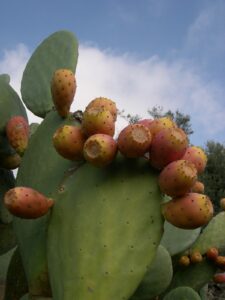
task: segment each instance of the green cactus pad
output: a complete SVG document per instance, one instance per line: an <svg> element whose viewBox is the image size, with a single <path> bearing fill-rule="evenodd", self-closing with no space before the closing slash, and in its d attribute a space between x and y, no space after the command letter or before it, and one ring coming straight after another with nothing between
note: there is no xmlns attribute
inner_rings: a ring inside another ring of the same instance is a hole
<svg viewBox="0 0 225 300"><path fill-rule="evenodd" d="M69 120L62 120L56 112L50 112L30 139L29 145L26 151L17 176L17 186L25 186L33 188L42 193L48 197L52 197L52 193L56 188L68 169L75 166L75 163L72 163L59 156L55 149L53 147L52 138L55 130L61 125L72 121ZM35 220L25 220L18 218L14 218L14 225L21 251L22 258L24 262L24 266L28 280L30 289L35 294L39 294L46 293L47 284L40 279L43 278L46 280L47 269L46 250L46 228L48 220L48 215Z"/></svg>
<svg viewBox="0 0 225 300"><path fill-rule="evenodd" d="M190 230L181 229L174 226L166 221L165 220L164 227L164 233L161 241L161 245L162 245L167 249L171 256L178 254L182 252L193 244L200 234L201 228Z"/></svg>
<svg viewBox="0 0 225 300"><path fill-rule="evenodd" d="M184 287L179 287L175 289L174 289L167 294L163 299L164 300L201 300L201 299L198 293L192 289L193 288L182 286Z"/></svg>
<svg viewBox="0 0 225 300"><path fill-rule="evenodd" d="M12 256L15 250L15 248L14 248L2 255L0 255L0 286L3 282L5 285L6 279L6 277L9 264Z"/></svg>
<svg viewBox="0 0 225 300"><path fill-rule="evenodd" d="M148 300L157 296L164 292L169 285L171 281L173 273L172 261L169 253L163 246L159 245L156 255L141 283L138 288L134 294L129 300Z"/></svg>
<svg viewBox="0 0 225 300"><path fill-rule="evenodd" d="M54 300L106 300L124 300L129 299L140 282L154 257L161 238L163 224L160 209L161 195L157 183L157 177L145 160L127 160L119 156L110 166L100 169L85 163L63 182L58 191L53 197L55 201L50 220L48 235L48 255L49 271Z"/></svg>
<svg viewBox="0 0 225 300"><path fill-rule="evenodd" d="M169 289L170 290L177 287L183 286L187 286L192 288L197 291L198 291L207 283L212 279L214 274L216 271L216 266L207 260L206 259L201 262L202 263L194 264L193 264L187 267L180 267L175 273Z"/></svg>
<svg viewBox="0 0 225 300"><path fill-rule="evenodd" d="M17 245L17 241L16 236L13 229L12 224L0 224L0 255L1 255L7 252L13 248Z"/></svg>
<svg viewBox="0 0 225 300"><path fill-rule="evenodd" d="M7 74L1 74L0 77L0 81L3 81L8 84L10 83L10 76Z"/></svg>
<svg viewBox="0 0 225 300"><path fill-rule="evenodd" d="M5 206L3 201L5 193L10 189L14 187L15 185L15 179L12 171L7 170L0 168L0 223L6 224L10 224L8 223L12 222L12 216Z"/></svg>
<svg viewBox="0 0 225 300"><path fill-rule="evenodd" d="M75 36L71 32L65 31L58 31L47 38L38 46L28 62L23 74L21 85L21 90L22 98L26 106L30 110L36 115L40 117L45 117L46 113L50 111L54 105L53 105L51 93L51 88L50 84L54 71L60 68L67 68L74 72L75 72L78 55L78 43Z"/></svg>
<svg viewBox="0 0 225 300"><path fill-rule="evenodd" d="M27 117L25 109L18 95L12 87L4 80L0 80L0 92L1 90L0 97L0 110L1 114L0 123L0 134L4 134L6 124L9 119L13 116L19 115L25 117L23 118L27 119Z"/></svg>
<svg viewBox="0 0 225 300"><path fill-rule="evenodd" d="M202 254L206 253L209 248L214 247L218 248L221 252L225 251L225 240L224 236L225 220L225 212L221 212L211 219L211 220L205 228L191 248L191 251L196 250L200 251Z"/></svg>
<svg viewBox="0 0 225 300"><path fill-rule="evenodd" d="M31 137L35 132L39 126L39 123L31 123L29 127L29 133Z"/></svg>
<svg viewBox="0 0 225 300"><path fill-rule="evenodd" d="M6 284L5 295L4 300L19 300L22 296L28 292L28 288L24 270L22 262L20 253L18 248L17 247L15 251L14 251L10 261L7 273Z"/></svg>

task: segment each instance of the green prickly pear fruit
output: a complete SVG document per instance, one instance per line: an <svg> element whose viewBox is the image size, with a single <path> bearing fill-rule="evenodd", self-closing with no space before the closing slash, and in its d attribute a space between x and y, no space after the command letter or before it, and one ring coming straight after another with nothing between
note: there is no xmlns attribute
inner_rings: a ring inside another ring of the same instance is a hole
<svg viewBox="0 0 225 300"><path fill-rule="evenodd" d="M203 172L206 166L207 162L207 157L205 153L200 147L195 146L191 146L186 149L186 150L183 157L181 158L187 160L193 163L195 166L199 174Z"/></svg>
<svg viewBox="0 0 225 300"><path fill-rule="evenodd" d="M162 170L159 176L159 185L162 192L167 195L172 197L181 196L189 192L191 188L194 184L197 179L197 171L194 165L188 161L184 160L178 160L170 163Z"/></svg>
<svg viewBox="0 0 225 300"><path fill-rule="evenodd" d="M217 258L219 254L219 252L217 248L213 247L211 248L209 248L206 253L206 257L210 260L215 261Z"/></svg>
<svg viewBox="0 0 225 300"><path fill-rule="evenodd" d="M191 189L191 192L200 193L204 193L204 190L205 188L203 183L197 180L194 184Z"/></svg>
<svg viewBox="0 0 225 300"><path fill-rule="evenodd" d="M171 162L177 160L181 159L185 152L188 146L188 140L187 136L183 130L179 128L174 127L172 128L168 128L164 129L157 133L155 137L153 138L152 143L150 149L150 162L153 167L157 169L161 169Z"/></svg>
<svg viewBox="0 0 225 300"><path fill-rule="evenodd" d="M101 108L110 111L111 115L112 114L114 121L114 123L117 119L117 110L116 103L110 99L103 97L100 97L93 99L88 105L86 108L86 109L93 108Z"/></svg>
<svg viewBox="0 0 225 300"><path fill-rule="evenodd" d="M216 283L220 283L218 284L225 283L225 273L218 273L213 276L213 281Z"/></svg>
<svg viewBox="0 0 225 300"><path fill-rule="evenodd" d="M82 129L84 133L86 136L90 136L99 133L106 134L112 136L114 135L115 131L115 125L114 118L110 111L100 107L91 107L93 108L85 109L83 116L82 123Z"/></svg>
<svg viewBox="0 0 225 300"><path fill-rule="evenodd" d="M177 126L173 120L171 118L167 117L160 117L162 118L158 118L151 121L148 126L151 132L153 138L155 137L157 133L164 129L177 127Z"/></svg>
<svg viewBox="0 0 225 300"><path fill-rule="evenodd" d="M69 113L70 109L76 90L76 80L74 75L72 71L68 69L59 69L54 72L52 79L51 86L51 88L52 98L56 109L60 116L62 117L66 117Z"/></svg>
<svg viewBox="0 0 225 300"><path fill-rule="evenodd" d="M220 201L220 208L223 210L225 210L225 198L221 198Z"/></svg>
<svg viewBox="0 0 225 300"><path fill-rule="evenodd" d="M18 168L21 162L21 156L17 153L11 153L13 154L0 155L0 166L8 170L13 170L17 168Z"/></svg>
<svg viewBox="0 0 225 300"><path fill-rule="evenodd" d="M7 191L4 196L4 203L5 205L12 214L18 217L28 219L34 219L40 217L44 215L48 212L49 208L53 206L54 203L52 199L50 198L45 197L44 195L33 189L28 187L16 187Z"/></svg>
<svg viewBox="0 0 225 300"><path fill-rule="evenodd" d="M89 162L94 165L98 167L102 167L107 165L111 163L115 157L117 152L117 144L115 140L110 136L105 134L96 134L91 136L85 141L84 148L83 147L84 158Z"/></svg>
<svg viewBox="0 0 225 300"><path fill-rule="evenodd" d="M180 266L182 266L186 267L190 265L190 258L186 255L182 255L184 256L181 256L178 262Z"/></svg>
<svg viewBox="0 0 225 300"><path fill-rule="evenodd" d="M212 203L209 198L205 195L196 193L189 193L183 196L174 198L168 202L163 204L162 212L166 220L170 223L177 227L184 229L194 229L202 226L208 223L211 218L212 218L213 214L213 207Z"/></svg>
<svg viewBox="0 0 225 300"><path fill-rule="evenodd" d="M198 251L193 251L190 256L190 259L191 263L195 264L198 263L202 262L203 259L202 254Z"/></svg>
<svg viewBox="0 0 225 300"><path fill-rule="evenodd" d="M15 149L18 154L22 156L24 153L27 147L29 138L29 125L27 121L24 117L20 116L14 116L7 122L6 127L6 134L9 142L11 146Z"/></svg>
<svg viewBox="0 0 225 300"><path fill-rule="evenodd" d="M151 134L147 127L141 124L131 124L125 127L120 133L118 137L118 147L121 153L125 156L129 158L141 157L142 156L149 150L151 144L152 138Z"/></svg>
<svg viewBox="0 0 225 300"><path fill-rule="evenodd" d="M83 159L83 149L84 143L86 139L80 127L71 125L66 125L59 127L55 132L53 136L53 144L57 152L62 156L67 159L72 160L79 160Z"/></svg>

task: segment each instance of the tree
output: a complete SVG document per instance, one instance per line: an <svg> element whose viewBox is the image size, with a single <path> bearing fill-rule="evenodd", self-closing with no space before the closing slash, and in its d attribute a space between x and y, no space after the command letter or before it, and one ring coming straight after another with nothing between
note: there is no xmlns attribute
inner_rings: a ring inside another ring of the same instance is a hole
<svg viewBox="0 0 225 300"><path fill-rule="evenodd" d="M220 204L219 206L220 199L225 197L225 145L214 141L208 141L206 145L205 152L208 158L208 160L205 171L200 178L203 183L204 183L205 187L205 195L209 196L214 205L216 213L220 210Z"/></svg>

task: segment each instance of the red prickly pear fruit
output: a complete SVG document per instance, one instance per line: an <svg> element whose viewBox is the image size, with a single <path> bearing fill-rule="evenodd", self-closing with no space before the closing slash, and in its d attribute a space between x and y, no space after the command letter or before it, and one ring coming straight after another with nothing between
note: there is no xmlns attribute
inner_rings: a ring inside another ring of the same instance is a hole
<svg viewBox="0 0 225 300"><path fill-rule="evenodd" d="M220 201L220 208L225 211L225 198L221 198Z"/></svg>
<svg viewBox="0 0 225 300"><path fill-rule="evenodd" d="M80 127L69 125L65 125L57 129L53 136L53 144L57 152L62 156L67 159L72 160L79 160L83 159L83 148L86 138L83 133Z"/></svg>
<svg viewBox="0 0 225 300"><path fill-rule="evenodd" d="M2 155L0 158L0 167L3 168L10 170L14 170L14 169L18 168L21 162L21 156L17 153L13 153L15 154L7 155Z"/></svg>
<svg viewBox="0 0 225 300"><path fill-rule="evenodd" d="M212 203L209 198L205 195L196 193L189 193L181 197L177 197L162 205L162 212L166 220L173 225L179 228L186 229L194 229L202 226L208 223L213 216L213 212L214 212Z"/></svg>
<svg viewBox="0 0 225 300"><path fill-rule="evenodd" d="M215 262L215 263L220 269L225 270L225 256L222 256L220 255L216 257Z"/></svg>
<svg viewBox="0 0 225 300"><path fill-rule="evenodd" d="M204 193L204 184L201 182L197 180L194 184L191 189L191 192L200 193Z"/></svg>
<svg viewBox="0 0 225 300"><path fill-rule="evenodd" d="M100 107L96 108L97 107L91 107L93 108L86 109L84 112L82 122L82 129L84 133L86 136L90 136L99 133L106 134L112 136L114 135L115 131L115 124L114 119L112 115L109 110L106 110Z"/></svg>
<svg viewBox="0 0 225 300"><path fill-rule="evenodd" d="M52 199L46 197L42 194L35 190L31 188L25 187L16 187L7 191L4 196L4 203L8 210L14 215L21 218L28 219L34 219L40 217L44 215L48 212L49 208L53 206L54 203Z"/></svg>
<svg viewBox="0 0 225 300"><path fill-rule="evenodd" d="M186 255L184 255L180 257L179 261L179 265L182 266L186 267L190 265L190 258Z"/></svg>
<svg viewBox="0 0 225 300"><path fill-rule="evenodd" d="M103 167L111 163L115 157L117 152L117 144L115 140L109 135L103 134L97 134L90 136L86 141L84 145L83 152L84 158L90 163L97 167Z"/></svg>
<svg viewBox="0 0 225 300"><path fill-rule="evenodd" d="M51 83L51 90L53 102L58 113L61 117L66 117L69 113L70 109L76 90L76 81L75 76L71 70L65 69L59 69L54 72Z"/></svg>
<svg viewBox="0 0 225 300"><path fill-rule="evenodd" d="M86 109L93 108L102 108L102 109L110 111L111 115L112 114L114 121L114 123L117 119L117 110L116 103L110 99L104 97L100 97L93 99L88 105L86 108Z"/></svg>
<svg viewBox="0 0 225 300"><path fill-rule="evenodd" d="M173 120L171 118L167 117L163 117L152 120L152 121L148 126L151 132L153 138L155 137L157 133L164 129L172 128L177 127L177 126Z"/></svg>
<svg viewBox="0 0 225 300"><path fill-rule="evenodd" d="M196 264L202 262L203 260L202 254L198 251L193 251L190 256L190 259L191 263Z"/></svg>
<svg viewBox="0 0 225 300"><path fill-rule="evenodd" d="M150 130L151 126L150 124L154 121L151 119L142 119L138 121L137 124L141 124L145 126Z"/></svg>
<svg viewBox="0 0 225 300"><path fill-rule="evenodd" d="M120 133L118 137L118 147L120 152L125 156L129 158L134 158L143 156L148 150L149 152L149 146L150 148L152 138L149 129L145 126L141 124L131 124L125 127Z"/></svg>
<svg viewBox="0 0 225 300"><path fill-rule="evenodd" d="M178 160L172 162L165 167L161 172L158 179L159 181L159 185L162 192L167 195L172 197L181 196L189 192L191 188L197 179L197 171L194 165L188 161L184 160Z"/></svg>
<svg viewBox="0 0 225 300"><path fill-rule="evenodd" d="M221 283L225 283L225 273L218 273L213 276L213 281L216 283L220 284Z"/></svg>
<svg viewBox="0 0 225 300"><path fill-rule="evenodd" d="M183 130L179 128L173 127L175 128L170 128L164 129L157 133L155 137L153 138L150 149L150 164L155 168L159 170L163 168L168 164L173 161L181 159L185 152L188 146L188 140L187 136Z"/></svg>
<svg viewBox="0 0 225 300"><path fill-rule="evenodd" d="M209 248L206 253L206 257L210 260L215 261L217 258L219 254L219 252L217 248L213 247L211 248Z"/></svg>
<svg viewBox="0 0 225 300"><path fill-rule="evenodd" d="M6 127L6 133L8 140L10 144L15 150L18 154L22 156L24 153L27 147L29 138L29 125L27 121L24 117L20 116L14 116L7 122Z"/></svg>
<svg viewBox="0 0 225 300"><path fill-rule="evenodd" d="M187 160L193 163L195 166L199 174L203 172L206 166L207 162L207 157L205 153L200 147L195 146L191 146L186 149L186 150L183 157L181 158Z"/></svg>

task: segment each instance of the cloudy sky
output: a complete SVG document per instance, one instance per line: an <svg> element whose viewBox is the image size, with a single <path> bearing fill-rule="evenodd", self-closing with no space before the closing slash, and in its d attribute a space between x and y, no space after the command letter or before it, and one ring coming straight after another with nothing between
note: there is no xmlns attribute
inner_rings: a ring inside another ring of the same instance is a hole
<svg viewBox="0 0 225 300"><path fill-rule="evenodd" d="M79 40L79 58L77 70L78 89L72 109L84 109L90 100L99 96L104 96L115 100L119 109L131 114L138 114L144 118L149 117L147 110L155 106L161 106L165 109L178 110L191 116L191 121L194 132L191 138L192 144L204 146L208 139L224 143L225 139L225 0L99 0L63 0L41 0L37 1L27 0L14 1L9 0L1 2L0 17L0 73L10 73L12 86L20 93L20 80L27 61L34 50L44 38L56 31L64 29L74 32ZM29 115L31 121L36 120L33 116Z"/></svg>

